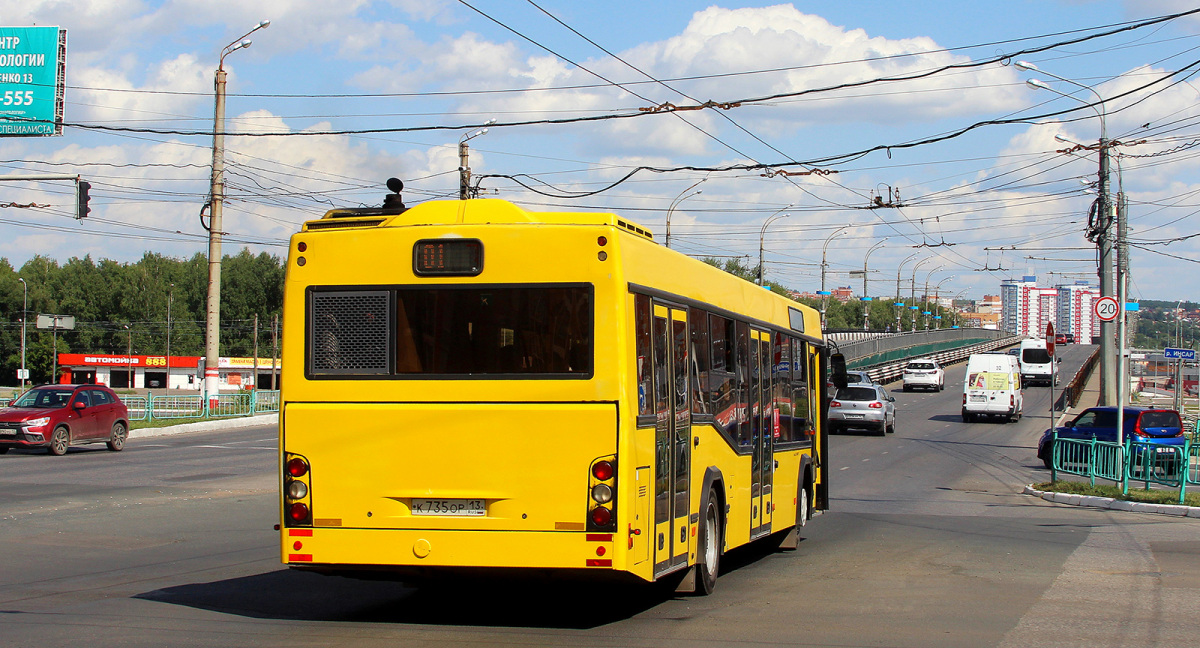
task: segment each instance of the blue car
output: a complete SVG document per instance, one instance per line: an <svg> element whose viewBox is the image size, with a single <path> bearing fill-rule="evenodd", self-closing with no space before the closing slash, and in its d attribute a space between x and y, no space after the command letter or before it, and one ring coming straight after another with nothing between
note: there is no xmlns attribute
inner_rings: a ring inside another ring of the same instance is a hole
<svg viewBox="0 0 1200 648"><path fill-rule="evenodd" d="M1182 420L1178 412L1172 409L1128 406L1124 408L1124 438L1134 442L1183 447L1185 442ZM1116 442L1117 408L1112 406L1087 408L1065 426L1056 428L1058 438L1088 440L1094 438L1099 441ZM1037 455L1048 469L1053 460L1053 430L1047 430L1039 440Z"/></svg>

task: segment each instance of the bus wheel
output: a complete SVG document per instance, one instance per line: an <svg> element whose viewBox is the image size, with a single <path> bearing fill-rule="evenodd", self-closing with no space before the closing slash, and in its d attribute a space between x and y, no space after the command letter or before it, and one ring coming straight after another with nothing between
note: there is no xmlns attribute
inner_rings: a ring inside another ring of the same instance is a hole
<svg viewBox="0 0 1200 648"><path fill-rule="evenodd" d="M805 526L808 518L810 517L809 502L808 485L806 481L804 486L800 490L796 526L801 527Z"/></svg>
<svg viewBox="0 0 1200 648"><path fill-rule="evenodd" d="M697 567L698 575L696 593L702 595L711 594L715 588L717 578L719 570L720 552L720 535L719 514L717 504L719 495L714 491L710 491L706 508L700 531L699 546L699 563Z"/></svg>

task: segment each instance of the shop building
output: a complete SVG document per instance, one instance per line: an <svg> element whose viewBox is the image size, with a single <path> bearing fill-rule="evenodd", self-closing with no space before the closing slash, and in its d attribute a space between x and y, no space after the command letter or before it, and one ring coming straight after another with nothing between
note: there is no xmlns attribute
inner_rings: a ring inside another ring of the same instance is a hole
<svg viewBox="0 0 1200 648"><path fill-rule="evenodd" d="M63 384L102 384L115 389L174 389L200 391L203 385L202 358L197 356L158 356L61 353L58 359L58 383ZM258 389L274 389L278 371L271 358L233 358L221 357L219 361L220 388L224 390Z"/></svg>

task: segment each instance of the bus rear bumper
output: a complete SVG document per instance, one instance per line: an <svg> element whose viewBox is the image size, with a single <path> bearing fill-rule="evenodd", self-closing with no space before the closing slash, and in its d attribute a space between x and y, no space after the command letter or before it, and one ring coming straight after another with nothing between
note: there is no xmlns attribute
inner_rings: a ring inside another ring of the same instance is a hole
<svg viewBox="0 0 1200 648"><path fill-rule="evenodd" d="M618 551L618 543L625 540L620 534L607 533L565 532L478 531L318 528L284 528L281 532L281 560L290 567L327 573L337 573L358 571L412 574L447 571L529 569L604 571L624 571L629 555L628 551ZM647 560L636 566L649 568Z"/></svg>

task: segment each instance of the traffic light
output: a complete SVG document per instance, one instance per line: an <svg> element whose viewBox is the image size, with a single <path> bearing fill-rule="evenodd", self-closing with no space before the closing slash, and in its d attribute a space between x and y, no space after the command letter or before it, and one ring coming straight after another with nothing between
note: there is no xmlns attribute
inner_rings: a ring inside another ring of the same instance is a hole
<svg viewBox="0 0 1200 648"><path fill-rule="evenodd" d="M89 193L91 186L89 182L81 180L77 182L77 203L76 218L81 219L86 217L90 211L89 203L90 199Z"/></svg>

